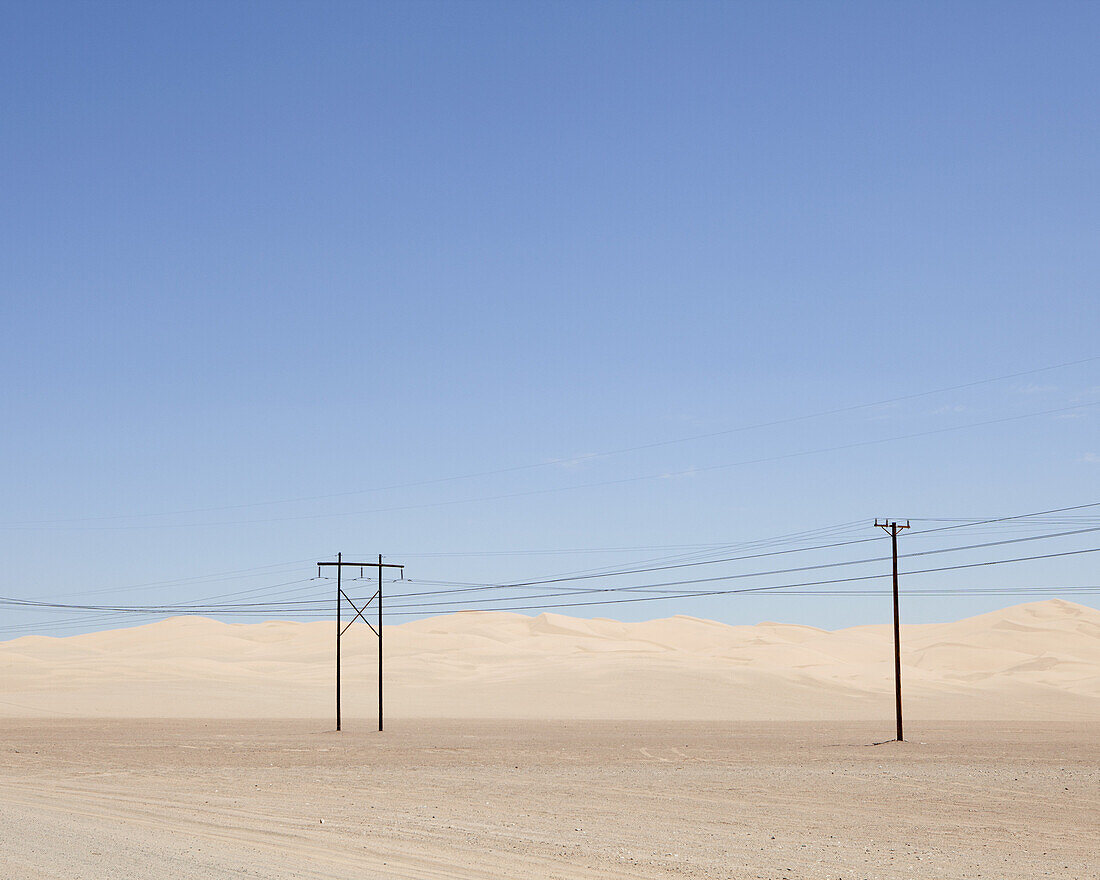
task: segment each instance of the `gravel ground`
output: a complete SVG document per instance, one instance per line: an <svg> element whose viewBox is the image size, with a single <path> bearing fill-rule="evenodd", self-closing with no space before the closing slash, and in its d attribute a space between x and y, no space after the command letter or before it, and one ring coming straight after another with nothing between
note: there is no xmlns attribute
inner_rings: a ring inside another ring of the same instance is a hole
<svg viewBox="0 0 1100 880"><path fill-rule="evenodd" d="M1100 738L1095 725L914 724L910 742L874 744L893 732L888 724L782 724L396 721L380 736L369 721L349 721L340 735L304 721L89 721L41 719L0 721L0 876L14 880L142 878L382 878L830 878L962 878L1095 880L1100 874Z"/></svg>

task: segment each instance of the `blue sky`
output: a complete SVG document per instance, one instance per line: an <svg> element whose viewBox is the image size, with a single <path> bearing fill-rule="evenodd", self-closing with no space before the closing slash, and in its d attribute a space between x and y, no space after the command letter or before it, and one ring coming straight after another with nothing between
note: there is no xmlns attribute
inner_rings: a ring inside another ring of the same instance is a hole
<svg viewBox="0 0 1100 880"><path fill-rule="evenodd" d="M991 517L1100 501L1100 360L903 401L599 458L592 454L778 421L1096 357L1100 325L1098 7L1088 4L329 3L77 4L6 4L2 51L2 402L0 524L4 595L43 599L285 562L270 584L313 573L301 560L381 551L427 580L507 582L845 524L837 533L862 535L875 517ZM835 626L885 619L881 597L727 597L576 610L633 619L682 612L742 623L768 618ZM912 579L911 587L1100 584L1088 555ZM262 585L275 569L206 587L199 581L95 595L118 602L169 602ZM912 599L907 620L949 619L1016 601L980 596ZM996 550L1004 556L1097 546L1090 534ZM681 547L675 551L439 556L427 553ZM63 633L55 615L4 612L15 623ZM799 553L800 565L862 555Z"/></svg>

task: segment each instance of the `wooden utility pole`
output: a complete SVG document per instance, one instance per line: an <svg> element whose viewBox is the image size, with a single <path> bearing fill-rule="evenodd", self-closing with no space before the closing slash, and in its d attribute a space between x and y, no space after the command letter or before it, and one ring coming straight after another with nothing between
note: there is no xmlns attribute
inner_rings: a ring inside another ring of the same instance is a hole
<svg viewBox="0 0 1100 880"><path fill-rule="evenodd" d="M898 582L898 552L897 537L899 530L910 528L909 521L904 525L900 525L895 521L891 522L887 521L880 523L876 517L875 525L890 534L892 539L893 581L893 615L894 643L895 691L896 725L896 739L900 742L904 741L903 734L901 683L899 595Z"/></svg>
<svg viewBox="0 0 1100 880"><path fill-rule="evenodd" d="M317 562L318 570L322 567L337 567L336 638L336 730L341 731L342 724L341 713L341 639L344 632L358 619L362 619L375 634L378 640L378 730L383 732L383 651L382 632L383 568L399 569L403 574L403 565L383 564L383 556L379 554L377 563L355 562L342 561L342 553L337 553L337 562ZM376 593L363 604L361 608L342 590L342 571L343 567L357 567L361 569L369 567L376 567L378 571L378 587ZM342 624L341 613L344 599L348 602L356 613L346 626ZM371 624L365 615L367 608L377 599L377 628Z"/></svg>

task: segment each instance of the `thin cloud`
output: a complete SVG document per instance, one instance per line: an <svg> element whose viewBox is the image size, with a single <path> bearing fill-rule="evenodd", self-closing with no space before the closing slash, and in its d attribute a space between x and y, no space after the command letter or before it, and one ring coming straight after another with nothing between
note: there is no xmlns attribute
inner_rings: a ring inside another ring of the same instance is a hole
<svg viewBox="0 0 1100 880"><path fill-rule="evenodd" d="M1031 395L1038 394L1046 394L1058 391L1058 386L1046 384L1028 383L1017 387L1017 392L1023 394Z"/></svg>
<svg viewBox="0 0 1100 880"><path fill-rule="evenodd" d="M551 463L562 469L569 470L575 470L586 464L590 461L600 456L600 453L592 452L586 452L567 458L552 460Z"/></svg>
<svg viewBox="0 0 1100 880"><path fill-rule="evenodd" d="M667 472L661 475L660 479L664 480L693 479L697 473L696 467L694 465L686 470L679 472Z"/></svg>

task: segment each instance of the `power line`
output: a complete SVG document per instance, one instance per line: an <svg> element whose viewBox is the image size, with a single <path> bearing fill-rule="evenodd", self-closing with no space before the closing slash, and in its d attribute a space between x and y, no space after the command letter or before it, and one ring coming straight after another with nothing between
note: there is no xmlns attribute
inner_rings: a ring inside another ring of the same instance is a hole
<svg viewBox="0 0 1100 880"><path fill-rule="evenodd" d="M373 488L239 504L132 514L120 514L51 520L34 520L0 523L0 528L23 526L50 526L72 523L184 515L227 511L331 499L399 489L404 489L557 466L581 459L590 460L760 429L779 426L922 398L1094 362L1100 360L1099 355L1075 360L895 397L726 429L588 454L583 456L537 462L458 475L408 482ZM280 520L260 520L252 522L267 522Z"/></svg>
<svg viewBox="0 0 1100 880"><path fill-rule="evenodd" d="M87 531L216 527L325 519L435 508L491 501L506 500L682 476L690 476L738 467L786 460L813 455L885 444L904 440L937 435L1046 415L1058 414L1100 405L1099 400L1085 403L935 429L763 457L688 469L676 472L667 471L588 483L461 499L349 511L242 520L227 520L211 522L170 523L147 525L94 526L61 526L65 522L89 522L95 519L59 521L53 523L23 524L16 523L0 525L0 529L15 530L36 530L45 528L62 527L70 530Z"/></svg>
<svg viewBox="0 0 1100 880"><path fill-rule="evenodd" d="M287 601L276 603L228 603L216 605L201 605L197 603L133 606L111 605L80 605L0 597L0 604L39 609L65 609L103 612L203 614L248 614L281 612L288 613L324 610L327 606L320 600ZM706 591L671 591L659 596L646 596L590 602L573 602L510 607L497 610L515 610L523 608L582 607L586 606L771 591L791 588L871 580L882 575L867 575L833 579L738 589ZM832 563L763 572L741 573L633 586L597 588L575 591L569 595L589 593L656 592L658 588L720 582L751 577L766 577L781 574L884 561L884 557ZM993 560L905 572L905 574L921 574L1070 556L1099 552L1100 548L1088 548L1002 560ZM1100 531L1099 527L1051 535L1034 536L918 552L910 556L923 556L1000 546L1028 541ZM411 614L420 614L433 607L457 605L458 601L435 603L419 603L391 606L397 610L390 613ZM480 600L474 602L510 601L515 602L538 598L554 598L562 594L539 595Z"/></svg>
<svg viewBox="0 0 1100 880"><path fill-rule="evenodd" d="M664 589L754 577L773 577L780 574L862 564L883 560L872 558L754 572L635 585L583 589L569 588L554 593L426 603L420 602L400 604L391 612L400 617L421 616L441 606L454 610L453 605L490 604L500 611L541 610L757 592L791 591L874 579L878 574L739 589L707 590ZM81 615L56 622L59 629L114 622L129 616L154 617L169 614L192 614L237 616L282 615L307 618L328 613L328 603L316 598L271 600L276 596L298 595L310 589L301 587L317 578L271 584L180 603L135 606L125 605L84 605L0 597L0 604L25 610L75 612ZM993 525L1079 524L1096 521L1093 517L1071 516L1072 512L1100 506L1100 501L980 520L967 519L919 532L914 536ZM1090 527L910 553L911 557L977 549L1089 533L1100 529ZM1086 549L918 570L909 574L921 574L1068 556L1096 551ZM771 551L723 560L705 560L690 564L704 564L786 554L862 542L863 540ZM847 523L747 543L756 546L796 541L833 530L847 528ZM629 597L580 602L575 600L516 605L538 599L562 599L569 596L619 593L639 593ZM424 595L450 595L461 592L501 589L509 585L479 585L469 590L441 590L401 595L402 600ZM610 577L687 567L684 562L662 566L649 566L643 571L623 569L591 576ZM1012 594L986 590L920 592L927 595L991 595ZM217 578L230 572L215 573L150 583L155 584L176 584ZM265 601L229 603L216 600L254 594L265 592ZM848 595L869 591L809 590L806 595ZM281 563L235 570L242 573L261 572L293 563ZM589 579L589 571L580 576L545 579L544 582ZM19 631L32 625L0 627L0 631ZM1074 586L1073 591L1088 594L1092 588ZM540 581L516 582L516 586L534 586ZM288 586L292 588L273 594L272 589Z"/></svg>
<svg viewBox="0 0 1100 880"><path fill-rule="evenodd" d="M1033 595L1084 596L1100 595L1100 585L1038 585L1019 587L915 589L906 591L906 597L927 598L1005 597ZM51 631L80 629L85 630L91 625L130 621L143 617L163 619L164 614L156 612L136 613L117 613L89 614L49 621ZM887 596L892 593L890 589L808 590L791 589L771 594L775 596L831 598L868 596ZM33 632L41 627L41 623L24 623L0 626L0 632ZM296 610L282 613L299 617L320 618L329 613L322 610L305 612ZM468 613L507 613L516 610L509 608L492 608ZM407 612L393 612L405 616L415 616ZM459 609L452 613L464 613L467 609ZM555 606L534 606L538 608L549 608ZM278 612L249 612L255 614ZM556 607L573 607L571 604Z"/></svg>
<svg viewBox="0 0 1100 880"><path fill-rule="evenodd" d="M770 576L889 561L892 557L872 557L856 560L850 560L759 572L739 573L650 585L626 586L567 590L562 593L538 594L523 596L505 596L493 598L465 600L454 600L442 602L390 606L398 609L411 607L424 608L461 604L469 605L516 601L565 595L579 595L612 592L646 592L649 588L698 583L721 582L733 580ZM1033 536L924 551L907 554L907 558L993 547L1049 538L1065 537L1085 533L1100 531L1099 527L1047 535ZM408 593L400 598L406 598Z"/></svg>
<svg viewBox="0 0 1100 880"><path fill-rule="evenodd" d="M216 582L223 580L234 580L238 576L256 572L255 576L259 576L263 572L273 569L302 565L310 561L313 557L308 558L241 569L222 571L204 575L188 576L174 579L127 585L119 587L105 587L59 595L66 596L74 596L133 591L141 589L161 588L199 581Z"/></svg>
<svg viewBox="0 0 1100 880"><path fill-rule="evenodd" d="M542 579L510 584L464 583L453 581L436 581L425 579L409 579L408 582L429 585L462 586L483 589L493 589L553 582L554 579L570 580L572 575L595 577L624 573L634 573L639 570L651 570L625 568L624 565L648 565L662 561L671 565L704 554L694 553L654 558L634 563L612 565L557 573ZM826 527L737 543L732 543L720 546L721 550L756 549L802 543L811 538L821 538L828 535L852 530L853 526L864 521L858 520ZM724 560L704 560L694 564L707 564ZM801 552L797 548L785 552Z"/></svg>
<svg viewBox="0 0 1100 880"><path fill-rule="evenodd" d="M538 610L624 604L679 599L778 591L792 588L871 580L886 576L879 574L779 585L722 590L698 591L670 591L667 595L634 597L593 601L504 607L491 609L497 611ZM1100 548L1085 549L1001 560L986 561L910 571L900 573L907 575L933 573L1077 555L1100 552ZM422 616L423 611L398 611L388 612L393 616ZM694 580L655 585L662 586L699 582Z"/></svg>
<svg viewBox="0 0 1100 880"><path fill-rule="evenodd" d="M853 539L808 547L784 549L717 559L620 570L613 573L585 573L574 575L566 574L547 578L490 584L467 584L464 588L451 591L429 591L405 594L409 596L425 596L485 590L505 589L568 582L577 580L645 573L706 565L727 563L842 547L866 543L877 540L873 537ZM1001 523L1068 511L1100 507L1100 501L1086 504L1058 508L1025 514L994 518L972 523L966 523L921 530L913 533L912 537L938 533L978 525ZM418 579L409 583L421 583Z"/></svg>

